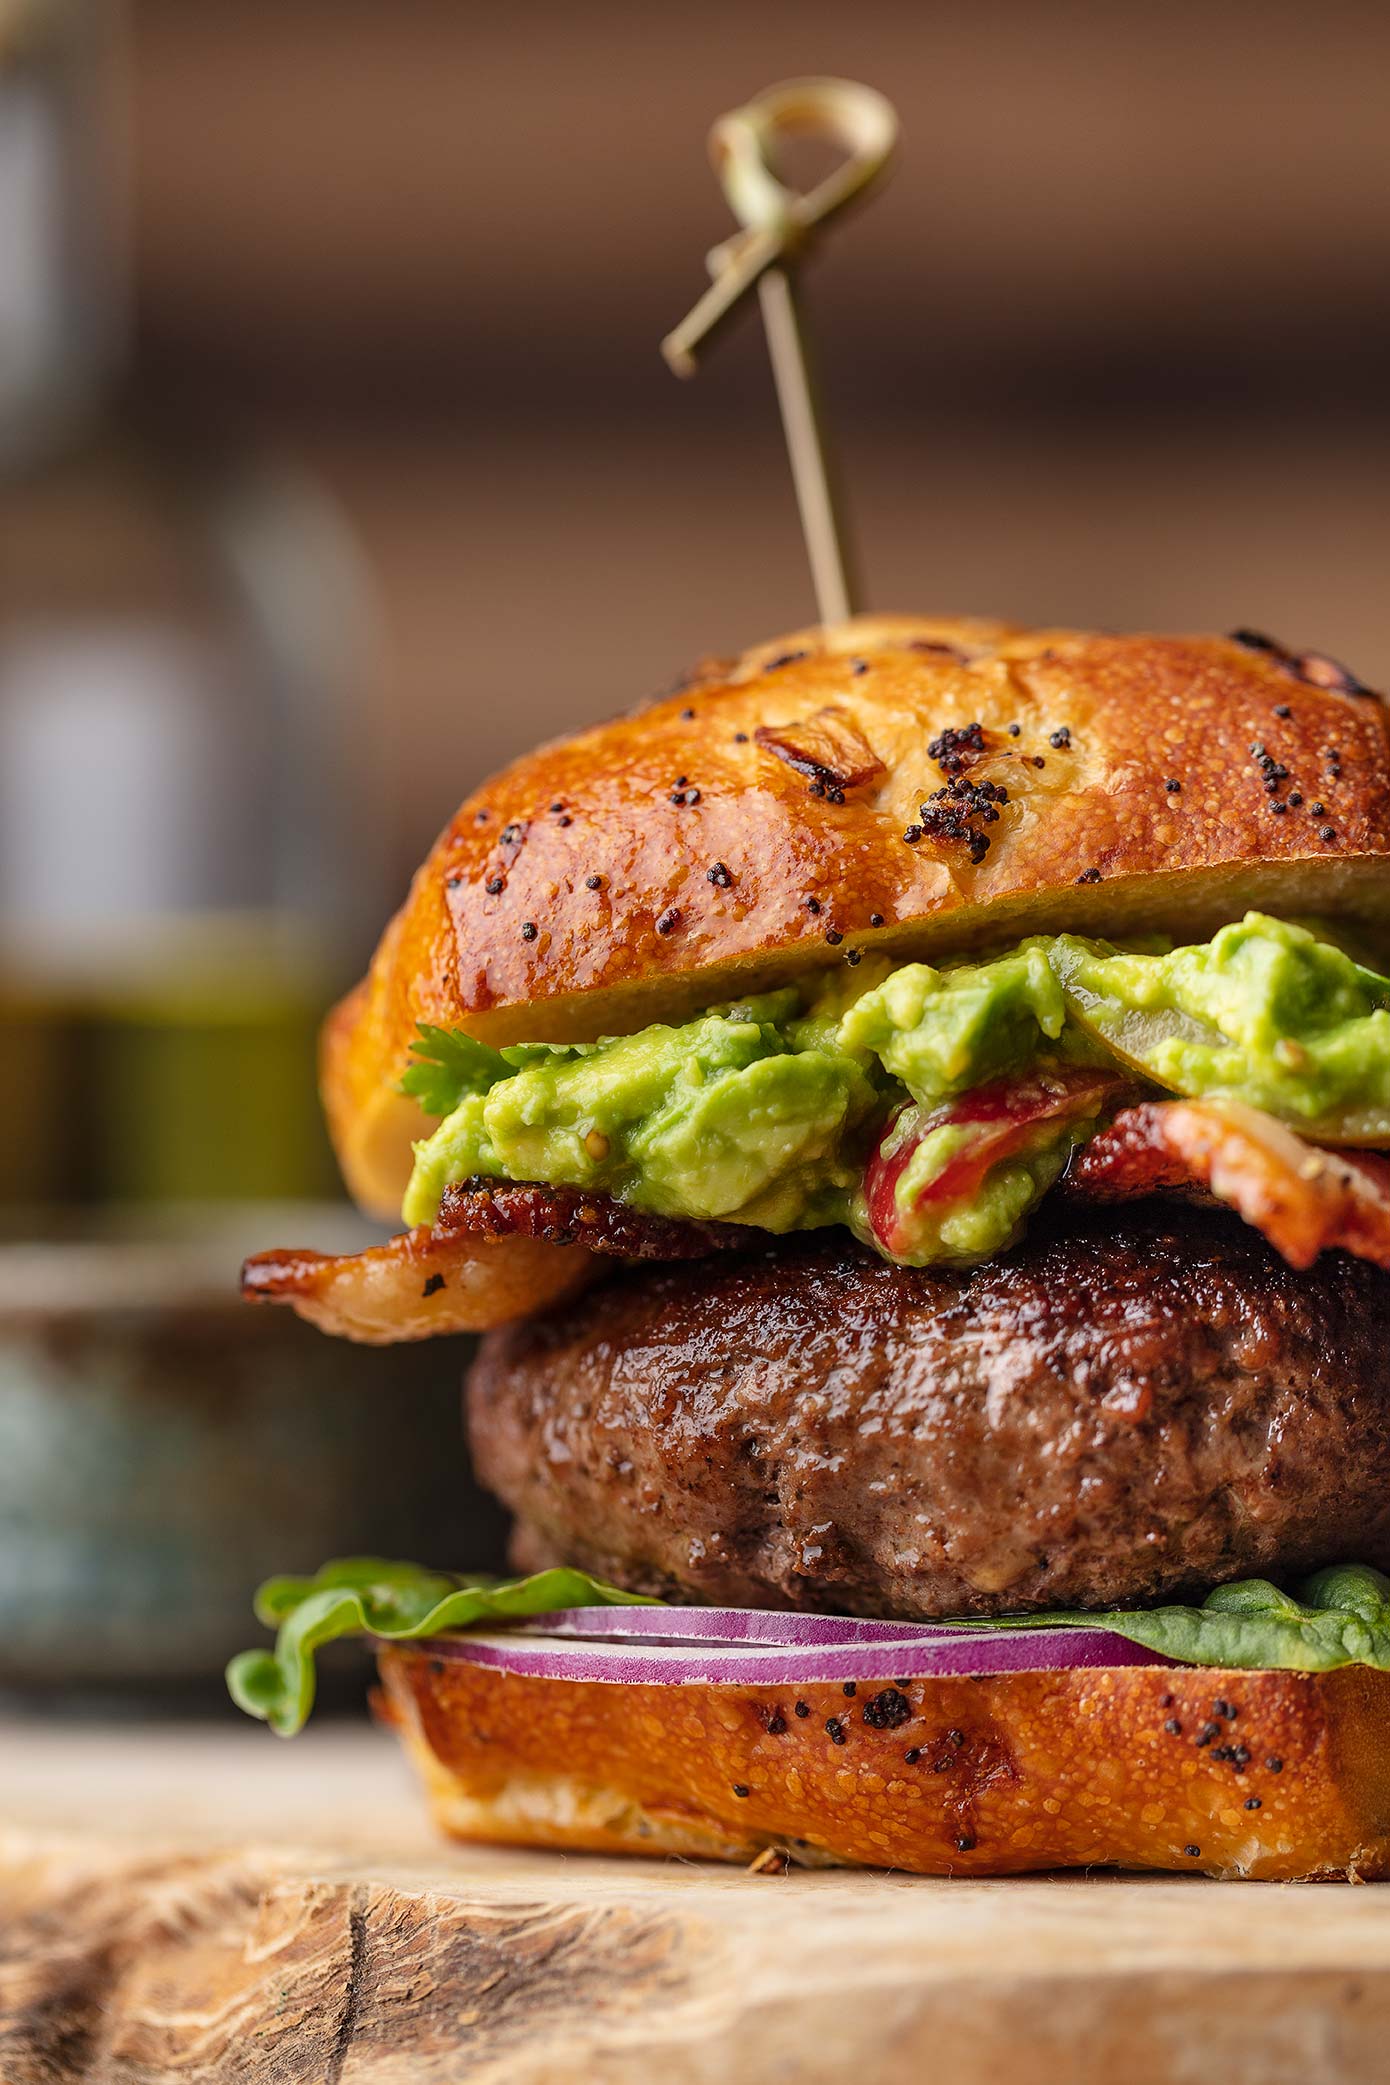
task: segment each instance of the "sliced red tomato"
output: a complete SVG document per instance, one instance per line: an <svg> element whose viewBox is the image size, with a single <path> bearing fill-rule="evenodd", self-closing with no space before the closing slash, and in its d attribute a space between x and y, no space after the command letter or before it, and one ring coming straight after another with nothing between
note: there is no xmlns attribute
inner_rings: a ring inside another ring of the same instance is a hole
<svg viewBox="0 0 1390 2085"><path fill-rule="evenodd" d="M930 1110L910 1103L891 1118L867 1164L863 1188L872 1233L887 1254L900 1257L910 1243L897 1200L898 1183L925 1137L947 1124L970 1133L914 1198L914 1209L971 1198L994 1166L1036 1143L1043 1127L1054 1131L1098 1115L1109 1101L1134 1088L1123 1078L1105 1071L1060 1067L1020 1080L999 1079L968 1091Z"/></svg>

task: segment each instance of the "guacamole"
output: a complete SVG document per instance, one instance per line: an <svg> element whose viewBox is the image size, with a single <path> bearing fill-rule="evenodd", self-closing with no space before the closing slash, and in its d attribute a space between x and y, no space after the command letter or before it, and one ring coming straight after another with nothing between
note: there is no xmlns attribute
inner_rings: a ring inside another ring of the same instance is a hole
<svg viewBox="0 0 1390 2085"><path fill-rule="evenodd" d="M843 1014L837 1036L839 1047L868 1053L921 1104L951 1096L1032 1062L1047 1045L1059 1042L1066 1020L1066 1000L1043 941L1036 940L991 960L937 969L919 962L892 969L879 985L866 987Z"/></svg>
<svg viewBox="0 0 1390 2085"><path fill-rule="evenodd" d="M886 1256L915 1264L983 1259L1012 1240L1071 1152L1137 1082L1184 1095L1238 1098L1326 1137L1390 1140L1390 985L1310 929L1252 913L1199 946L1125 949L1075 936L1034 937L971 962L891 964L882 957L671 1024L589 1044L488 1048L463 1035L426 1030L404 1087L443 1120L419 1145L402 1215L409 1225L432 1221L445 1186L478 1175L599 1190L661 1216L732 1220L775 1232L845 1223ZM1011 1098L1028 1087L1035 1100L1011 1115ZM1114 1073L1113 1081L1083 1078L1086 1067Z"/></svg>
<svg viewBox="0 0 1390 2085"><path fill-rule="evenodd" d="M417 1153L403 1214L408 1224L432 1219L445 1184L479 1174L601 1190L659 1215L742 1220L775 1232L839 1221L861 1167L852 1157L858 1133L879 1109L881 1096L870 1058L828 1046L797 1047L801 992L791 990L711 1012L678 1027L653 1025L633 1035L593 1045L528 1047L518 1062L481 1092L468 1093Z"/></svg>
<svg viewBox="0 0 1390 2085"><path fill-rule="evenodd" d="M1306 928L1251 913L1219 931L1208 944L1177 948L1164 955L1129 955L1068 935L1048 943L1049 960L1062 982L1073 1019L1159 1085L1181 1094L1241 1099L1293 1125L1333 1139L1377 1140L1390 1134L1390 984Z"/></svg>

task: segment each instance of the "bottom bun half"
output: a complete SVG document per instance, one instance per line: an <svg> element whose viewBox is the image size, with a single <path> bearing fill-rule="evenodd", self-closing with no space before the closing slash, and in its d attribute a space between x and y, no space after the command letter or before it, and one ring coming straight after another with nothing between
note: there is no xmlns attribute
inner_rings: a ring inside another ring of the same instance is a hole
<svg viewBox="0 0 1390 2085"><path fill-rule="evenodd" d="M753 1863L773 1850L797 1866L859 1865L937 1875L984 1876L1093 1865L1270 1880L1374 1879L1390 1875L1390 1675L1353 1667L1325 1674L1140 1666L929 1679L857 1686L636 1685L532 1678L438 1654L427 1644L382 1650L379 1712L398 1729L422 1776L437 1826L455 1838L610 1853L672 1854Z"/></svg>

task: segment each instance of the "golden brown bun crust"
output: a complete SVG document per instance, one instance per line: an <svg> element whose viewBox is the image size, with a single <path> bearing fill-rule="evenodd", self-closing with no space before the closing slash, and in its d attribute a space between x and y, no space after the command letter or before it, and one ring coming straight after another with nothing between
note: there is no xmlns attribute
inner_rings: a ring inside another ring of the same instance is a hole
<svg viewBox="0 0 1390 2085"><path fill-rule="evenodd" d="M1380 700L1325 684L1337 670L1222 638L1096 635L957 620L868 617L765 644L647 708L550 745L517 762L469 798L435 846L380 945L368 979L331 1017L324 1035L323 1092L346 1175L361 1200L383 1210L399 1199L419 1112L394 1094L417 1021L457 1026L490 1041L581 1039L630 1029L871 946L922 954L990 936L1061 927L1110 933L1154 924L1202 933L1253 905L1390 920L1390 728ZM953 780L1003 788L1007 804L965 806L957 836L921 836L923 801ZM940 733L980 725L984 748L935 749Z"/></svg>
<svg viewBox="0 0 1390 2085"><path fill-rule="evenodd" d="M668 1853L749 1862L771 1846L806 1864L848 1863L928 1873L984 1876L1096 1864L1275 1880L1382 1877L1390 1867L1390 1675L1352 1667L1326 1675L1139 1666L910 1682L911 1720L876 1729L873 1681L848 1700L838 1682L800 1688L618 1685L533 1679L432 1656L428 1644L381 1653L387 1709L423 1775L437 1824L456 1837L608 1852Z"/></svg>

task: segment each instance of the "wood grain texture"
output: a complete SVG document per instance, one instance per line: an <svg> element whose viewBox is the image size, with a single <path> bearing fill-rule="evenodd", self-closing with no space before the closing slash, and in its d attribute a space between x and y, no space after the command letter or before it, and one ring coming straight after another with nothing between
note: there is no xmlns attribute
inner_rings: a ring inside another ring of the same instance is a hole
<svg viewBox="0 0 1390 2085"><path fill-rule="evenodd" d="M642 1864L483 1849L431 1851L381 1738L328 1727L287 1748L257 1730L144 1732L129 1728L0 1733L9 1828L0 1833L0 2077L10 2085L456 2085L608 2085L841 2085L844 2078L943 2077L961 2085L1017 2076L1032 2085L1171 2085L1215 2077L1225 2085L1337 2085L1381 2078L1390 2018L1390 1890L1232 1888L1199 1880L1069 1879L945 1882L866 1874L747 1875L696 1863ZM295 1825L325 1842L297 1847Z"/></svg>
<svg viewBox="0 0 1390 2085"><path fill-rule="evenodd" d="M376 1880L281 1870L271 1855L117 1862L90 1850L36 1855L10 1869L13 1989L0 2016L0 2072L10 2085L34 2085L55 2078L241 2080L246 2085L337 2085L338 2079L413 2080L520 2076L529 2052L563 2047L573 2035L599 2047L644 2009L677 2007L689 1994L701 1944L661 1903L591 1907L546 1901L512 1905Z"/></svg>

